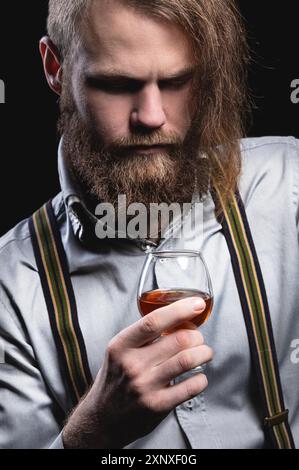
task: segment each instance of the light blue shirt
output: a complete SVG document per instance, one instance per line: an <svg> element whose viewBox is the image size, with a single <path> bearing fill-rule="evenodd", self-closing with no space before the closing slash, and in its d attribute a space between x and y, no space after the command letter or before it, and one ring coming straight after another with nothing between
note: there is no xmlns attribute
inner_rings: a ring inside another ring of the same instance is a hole
<svg viewBox="0 0 299 470"><path fill-rule="evenodd" d="M265 446L261 423L260 406L250 354L246 330L227 245L219 224L214 217L214 204L209 194L204 203L204 232L202 238L195 229L183 239L165 238L158 249L187 248L201 250L208 266L214 290L215 303L212 315L201 329L206 343L214 349L214 360L206 366L209 387L195 398L177 407L153 432L131 444L127 448L175 449L261 448ZM62 448L62 423L71 408L71 401L60 374L57 354L31 243L27 220L20 223L0 239L0 335L5 361L0 367L0 448ZM286 406L290 411L290 423L297 446L299 446L299 349L299 307L299 142L293 138L270 138L244 139L241 144L243 168L239 189L244 203L264 278L270 309ZM80 195L74 187L64 162L63 153L59 150L59 173L62 192L54 198L53 205L61 233L77 303L80 326L85 340L90 368L94 379L100 369L108 342L120 331L139 319L136 297L137 284L146 254L146 244L128 240L97 240L94 236L94 216L71 205L77 200L77 207L82 208Z"/></svg>

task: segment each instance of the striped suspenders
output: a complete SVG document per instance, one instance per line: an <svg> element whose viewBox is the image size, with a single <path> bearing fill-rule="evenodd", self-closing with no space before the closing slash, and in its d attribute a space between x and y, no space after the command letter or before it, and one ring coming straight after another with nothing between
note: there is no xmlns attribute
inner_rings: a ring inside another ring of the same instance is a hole
<svg viewBox="0 0 299 470"><path fill-rule="evenodd" d="M233 269L241 303L247 331L251 353L263 406L264 418L263 424L265 433L270 443L271 447L281 449L294 449L294 443L288 421L288 410L285 409L274 340L268 303L262 275L246 214L241 198L238 192L231 197L229 207L225 206L219 192L215 191L213 195L215 203L220 204L223 212L221 222L224 235L226 239L231 257Z"/></svg>
<svg viewBox="0 0 299 470"><path fill-rule="evenodd" d="M87 390L92 381L84 341L79 324L75 298L67 265L67 261L60 234L54 214L51 201L49 201L29 219L29 226L34 252L49 316L51 326L59 358L62 375L65 379L74 405L76 405Z"/></svg>
<svg viewBox="0 0 299 470"><path fill-rule="evenodd" d="M262 275L243 204L238 193L232 195L229 207L224 206L220 193L213 191L214 202L221 205L222 211L221 224L228 246L247 330L252 359L255 368L264 415L263 428L271 448L286 449L294 448L294 443L288 421L288 410L285 409L268 304ZM35 256L48 311L62 370L65 377L75 405L91 384L91 379L83 337L79 325L75 299L64 250L54 214L51 200L30 218L29 225Z"/></svg>

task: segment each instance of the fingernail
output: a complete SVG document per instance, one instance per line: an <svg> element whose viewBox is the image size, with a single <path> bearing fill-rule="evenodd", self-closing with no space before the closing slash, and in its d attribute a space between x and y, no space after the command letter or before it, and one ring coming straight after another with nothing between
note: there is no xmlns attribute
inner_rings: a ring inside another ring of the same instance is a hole
<svg viewBox="0 0 299 470"><path fill-rule="evenodd" d="M205 306L205 303L203 299L198 299L194 301L193 306L193 311L195 312L204 310Z"/></svg>

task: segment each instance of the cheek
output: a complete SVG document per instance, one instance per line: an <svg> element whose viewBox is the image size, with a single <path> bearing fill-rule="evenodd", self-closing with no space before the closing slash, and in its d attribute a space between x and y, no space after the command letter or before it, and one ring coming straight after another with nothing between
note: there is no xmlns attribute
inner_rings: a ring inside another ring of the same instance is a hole
<svg viewBox="0 0 299 470"><path fill-rule="evenodd" d="M84 93L83 106L83 112L87 123L89 122L106 141L108 143L120 137L127 135L128 131L128 125L130 113L130 104L128 100L122 99L116 96L111 96L95 91L87 91Z"/></svg>
<svg viewBox="0 0 299 470"><path fill-rule="evenodd" d="M186 91L178 93L169 93L165 96L165 100L164 100L167 117L167 119L171 127L173 127L179 132L183 135L187 133L192 122L191 113L189 93Z"/></svg>

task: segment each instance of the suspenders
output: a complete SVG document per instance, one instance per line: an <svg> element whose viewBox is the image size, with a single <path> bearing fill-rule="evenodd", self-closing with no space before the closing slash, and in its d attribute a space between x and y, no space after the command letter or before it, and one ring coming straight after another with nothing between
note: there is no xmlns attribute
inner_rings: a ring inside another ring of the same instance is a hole
<svg viewBox="0 0 299 470"><path fill-rule="evenodd" d="M264 416L263 429L271 447L279 449L291 449L295 447L288 421L288 410L285 409L276 353L267 298L262 275L244 207L239 193L232 194L229 206L225 206L220 193L215 189L212 194L215 204L221 205L222 213L219 219L229 250L246 326L252 358L258 383ZM88 389L92 380L89 368L84 340L79 325L75 299L64 250L51 201L49 201L29 219L29 225L35 257L48 310L49 318L59 356L60 366L75 406Z"/></svg>
<svg viewBox="0 0 299 470"><path fill-rule="evenodd" d="M269 309L263 278L242 200L238 192L231 197L229 207L225 207L220 193L216 190L213 195L215 203L220 204L223 212L221 222L224 235L226 239L231 257L232 264L244 316L255 373L258 381L258 386L263 407L264 419L263 425L266 436L270 443L271 447L281 449L291 449L295 447L288 421L288 410L285 409L274 340Z"/></svg>
<svg viewBox="0 0 299 470"><path fill-rule="evenodd" d="M89 368L84 341L79 324L75 298L67 264L67 260L53 210L51 200L29 218L29 226L34 252L49 316L50 323L59 357L59 363L74 405L76 405L87 390L92 380Z"/></svg>

